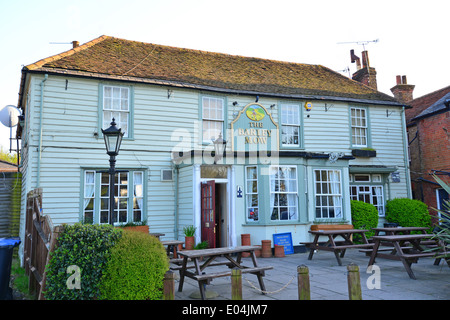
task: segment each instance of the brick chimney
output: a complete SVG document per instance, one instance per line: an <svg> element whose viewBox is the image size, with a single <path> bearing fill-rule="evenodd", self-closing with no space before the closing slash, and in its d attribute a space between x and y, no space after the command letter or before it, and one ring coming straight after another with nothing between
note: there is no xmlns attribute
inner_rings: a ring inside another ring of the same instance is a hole
<svg viewBox="0 0 450 320"><path fill-rule="evenodd" d="M72 41L73 48L75 48L79 46L79 41Z"/></svg>
<svg viewBox="0 0 450 320"><path fill-rule="evenodd" d="M412 100L413 100L413 91L415 87L415 85L411 85L407 84L407 80L405 75L402 76L398 75L396 77L396 86L395 86L390 89L394 96L398 101L402 103L406 103Z"/></svg>
<svg viewBox="0 0 450 320"><path fill-rule="evenodd" d="M370 67L369 59L367 50L362 52L362 68L360 68L359 62L359 58L354 55L354 51L351 49L351 57L352 63L356 61L358 70L353 74L352 79L356 81L360 82L376 90L377 90L376 72L375 68Z"/></svg>

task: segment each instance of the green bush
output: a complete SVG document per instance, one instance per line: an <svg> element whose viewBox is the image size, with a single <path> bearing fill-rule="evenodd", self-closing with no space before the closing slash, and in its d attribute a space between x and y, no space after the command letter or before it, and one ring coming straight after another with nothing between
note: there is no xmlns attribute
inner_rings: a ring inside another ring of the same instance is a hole
<svg viewBox="0 0 450 320"><path fill-rule="evenodd" d="M370 231L366 232L366 237L369 238L373 236L374 234L373 228L377 227L378 223L378 212L375 206L371 204L362 201L352 200L351 203L351 209L352 223L355 229L366 229ZM360 235L355 234L354 237L356 241L362 240Z"/></svg>
<svg viewBox="0 0 450 320"><path fill-rule="evenodd" d="M161 299L164 276L169 267L167 255L161 242L156 238L144 233L124 230L122 237L115 246L111 250L111 256L102 277L101 286L102 299L113 300L152 300Z"/></svg>
<svg viewBox="0 0 450 320"><path fill-rule="evenodd" d="M420 201L406 198L397 198L387 202L386 207L386 221L396 223L403 227L426 227L431 229L431 217L429 214L426 204Z"/></svg>
<svg viewBox="0 0 450 320"><path fill-rule="evenodd" d="M46 288L44 294L45 298L49 300L85 300L96 299L100 297L99 284L102 276L102 272L109 258L111 249L115 244L121 235L121 231L113 228L109 225L97 225L76 224L72 225L65 225L64 230L59 236L55 250L50 255L50 259L47 268ZM68 267L73 265L80 267L80 289L70 288L68 285L68 279L76 273L68 272Z"/></svg>

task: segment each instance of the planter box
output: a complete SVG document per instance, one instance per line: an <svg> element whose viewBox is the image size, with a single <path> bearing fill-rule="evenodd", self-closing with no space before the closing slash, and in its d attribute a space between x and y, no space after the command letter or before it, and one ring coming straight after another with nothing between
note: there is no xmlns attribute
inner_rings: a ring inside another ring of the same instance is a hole
<svg viewBox="0 0 450 320"><path fill-rule="evenodd" d="M311 225L311 229L312 231L323 230L341 230L354 229L353 226L354 225L338 224L320 224L316 225Z"/></svg>
<svg viewBox="0 0 450 320"><path fill-rule="evenodd" d="M122 228L130 231L141 232L149 234L149 226L147 225L143 226L130 226L124 227Z"/></svg>
<svg viewBox="0 0 450 320"><path fill-rule="evenodd" d="M356 157L376 157L376 151L374 150L369 150L356 149L352 150L352 155Z"/></svg>

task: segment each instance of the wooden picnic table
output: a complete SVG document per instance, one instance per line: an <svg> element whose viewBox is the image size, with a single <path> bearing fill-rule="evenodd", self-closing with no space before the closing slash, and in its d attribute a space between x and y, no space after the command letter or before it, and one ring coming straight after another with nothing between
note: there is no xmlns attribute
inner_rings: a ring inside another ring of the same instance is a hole
<svg viewBox="0 0 450 320"><path fill-rule="evenodd" d="M400 233L405 234L411 234L412 231L421 231L424 235L429 228L423 227L376 227L378 228L373 228L371 229L375 231L375 236L379 236L380 234L378 233L383 232L387 235L395 235Z"/></svg>
<svg viewBox="0 0 450 320"><path fill-rule="evenodd" d="M310 249L308 260L312 260L313 255L315 250L323 250L330 251L334 252L336 258L339 265L342 266L341 258L343 258L347 249L356 248L368 248L373 246L373 244L368 242L365 233L369 230L359 229L344 229L340 230L310 230L309 232L315 236L313 242L300 242ZM355 244L352 239L352 235L359 233L362 237L363 244ZM328 236L328 241L323 244L319 244L319 238L322 236ZM335 239L340 236L345 240L336 241Z"/></svg>
<svg viewBox="0 0 450 320"><path fill-rule="evenodd" d="M166 240L160 242L165 246L167 246L167 254L170 259L170 252L174 252L173 253L172 259L168 260L173 263L181 262L178 258L178 246L184 244L184 241L178 240Z"/></svg>
<svg viewBox="0 0 450 320"><path fill-rule="evenodd" d="M374 244L368 265L369 266L373 265L377 257L403 261L402 262L410 278L415 279L416 278L411 268L411 264L417 262L419 258L432 257L436 255L436 252L423 252L426 248L421 242L432 238L433 234L416 234L412 235L394 235L374 236L372 237ZM381 244L385 244L393 246L389 253L384 253L380 248Z"/></svg>
<svg viewBox="0 0 450 320"><path fill-rule="evenodd" d="M218 277L231 276L231 269L236 267L241 269L242 273L251 273L257 276L261 290L264 295L265 287L262 277L265 275L265 271L274 268L269 266L263 267L258 266L254 251L261 248L258 246L239 246L235 247L231 247L215 248L195 250L184 250L177 253L184 259L181 267L177 268L180 272L180 278L178 290L180 293L183 287L184 279L186 276L198 281L201 297L204 301L205 297L205 284ZM219 265L227 265L230 270L209 273L204 271L208 267ZM250 254L253 267L248 267L243 265L241 260L243 252L249 252ZM213 263L217 257L225 257L227 261ZM192 261L193 265L188 266L188 260ZM236 254L236 258L232 257ZM204 261L200 261L203 259L207 259ZM193 271L187 270L189 269L193 269Z"/></svg>

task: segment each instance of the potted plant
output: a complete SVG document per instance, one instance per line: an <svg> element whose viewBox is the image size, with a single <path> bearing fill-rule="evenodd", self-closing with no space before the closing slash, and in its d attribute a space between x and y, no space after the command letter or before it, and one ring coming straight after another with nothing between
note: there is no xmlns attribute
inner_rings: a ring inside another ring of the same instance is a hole
<svg viewBox="0 0 450 320"><path fill-rule="evenodd" d="M364 148L360 149L356 149L352 150L352 155L356 157L376 157L376 150L371 148Z"/></svg>
<svg viewBox="0 0 450 320"><path fill-rule="evenodd" d="M146 220L143 221L137 222L129 222L125 224L118 226L118 227L133 231L141 232L149 234L149 227Z"/></svg>
<svg viewBox="0 0 450 320"><path fill-rule="evenodd" d="M199 243L193 248L196 250L207 249L209 245L208 242L209 241L203 241Z"/></svg>
<svg viewBox="0 0 450 320"><path fill-rule="evenodd" d="M183 232L185 236L185 249L188 250L194 250L195 240L194 234L195 236L196 227L189 225L190 226L186 226L183 228Z"/></svg>

